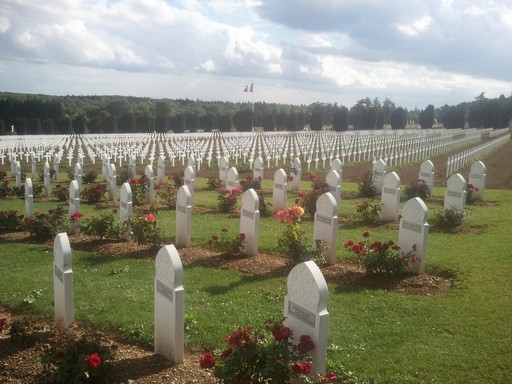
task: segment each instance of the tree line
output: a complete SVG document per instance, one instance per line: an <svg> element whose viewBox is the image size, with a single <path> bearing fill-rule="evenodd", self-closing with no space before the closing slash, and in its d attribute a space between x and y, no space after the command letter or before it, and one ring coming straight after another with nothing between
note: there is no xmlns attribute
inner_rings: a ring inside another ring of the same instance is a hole
<svg viewBox="0 0 512 384"><path fill-rule="evenodd" d="M232 131L250 131L256 126L268 131L280 130L297 131L306 128L317 131L327 128L337 131L384 129L404 129L411 121L425 129L441 123L447 128L462 128L466 126L478 128L501 128L509 126L512 116L512 96L488 99L483 92L472 101L452 106L445 105L439 108L429 105L424 109L408 110L397 105L388 98L383 101L368 98L362 99L349 109L342 105L318 102L308 105L296 105L260 102L242 103L180 99L159 99L119 96L57 96L0 92L0 134L10 134L13 126L16 134L60 134L166 132L172 131L176 133L217 130L225 132Z"/></svg>

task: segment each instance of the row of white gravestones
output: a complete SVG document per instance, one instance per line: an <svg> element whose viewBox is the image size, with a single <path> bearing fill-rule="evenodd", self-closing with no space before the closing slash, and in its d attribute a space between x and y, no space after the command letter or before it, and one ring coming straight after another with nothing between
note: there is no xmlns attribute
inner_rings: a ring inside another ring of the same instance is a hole
<svg viewBox="0 0 512 384"><path fill-rule="evenodd" d="M294 335L307 335L311 337L315 347L311 352L314 374L323 373L326 368L327 344L329 321L329 314L327 310L328 288L325 279L317 265L312 260L296 265L290 272L287 281L287 294L284 301L284 309L285 325L291 329ZM184 356L184 323L185 317L184 294L185 296L183 266L179 255L174 245L166 245L160 249L156 256L154 282L154 352L163 356L173 363L182 363ZM66 233L59 233L54 240L54 259L53 266L55 323L67 327L74 321L74 294L71 247Z"/></svg>

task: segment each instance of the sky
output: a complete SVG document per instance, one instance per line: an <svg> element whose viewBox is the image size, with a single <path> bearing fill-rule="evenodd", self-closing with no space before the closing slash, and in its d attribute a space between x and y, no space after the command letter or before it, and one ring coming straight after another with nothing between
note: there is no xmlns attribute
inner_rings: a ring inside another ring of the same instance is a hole
<svg viewBox="0 0 512 384"><path fill-rule="evenodd" d="M430 104L439 107L473 100L484 92L487 98L512 95L512 0L502 0L155 0L1 0L0 5L0 91L55 95L119 95L139 97L241 102L261 102L289 104L334 103L350 108L363 98L384 100L388 98L398 107L423 109ZM254 92L243 92L245 84L252 84Z"/></svg>

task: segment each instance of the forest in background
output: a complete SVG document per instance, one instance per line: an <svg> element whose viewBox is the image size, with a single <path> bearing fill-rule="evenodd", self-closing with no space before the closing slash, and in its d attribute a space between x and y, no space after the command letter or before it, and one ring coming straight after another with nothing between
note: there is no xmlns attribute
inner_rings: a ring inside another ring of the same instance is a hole
<svg viewBox="0 0 512 384"><path fill-rule="evenodd" d="M501 128L508 127L512 118L512 97L487 98L483 92L471 102L464 102L454 106L445 105L439 108L429 105L422 109L408 110L397 105L388 98L384 100L363 98L350 108L334 103L315 103L308 105L296 105L260 102L242 103L180 99L158 99L124 96L57 96L0 92L0 135L11 134L12 126L17 135L45 134L127 133L148 132L173 132L177 133L218 130L223 132L234 131L250 131L255 127L268 131L280 130L297 131L306 128L313 130L331 129L337 131L382 129L386 127L393 129L402 129L413 124L425 129L441 124L447 129L468 127L477 128Z"/></svg>

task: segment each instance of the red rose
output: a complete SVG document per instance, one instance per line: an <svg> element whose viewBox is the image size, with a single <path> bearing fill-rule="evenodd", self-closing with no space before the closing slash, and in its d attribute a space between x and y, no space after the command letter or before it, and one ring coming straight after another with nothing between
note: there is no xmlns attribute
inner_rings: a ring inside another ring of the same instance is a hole
<svg viewBox="0 0 512 384"><path fill-rule="evenodd" d="M276 340L276 341L280 342L281 341L289 338L293 335L293 331L290 328L282 326L280 327L274 327L271 332Z"/></svg>
<svg viewBox="0 0 512 384"><path fill-rule="evenodd" d="M90 355L86 358L87 364L91 369L96 369L100 366L101 362L101 360L100 356L94 353Z"/></svg>
<svg viewBox="0 0 512 384"><path fill-rule="evenodd" d="M362 236L366 238L368 237L372 234L371 233L370 231L364 231L362 235L364 235Z"/></svg>
<svg viewBox="0 0 512 384"><path fill-rule="evenodd" d="M299 353L303 354L304 353L308 352L314 349L314 343L312 339L309 335L302 335L299 340L298 347Z"/></svg>
<svg viewBox="0 0 512 384"><path fill-rule="evenodd" d="M211 353L209 352L205 352L200 358L200 367L204 369L206 369L213 368L215 365L215 361L211 355Z"/></svg>

